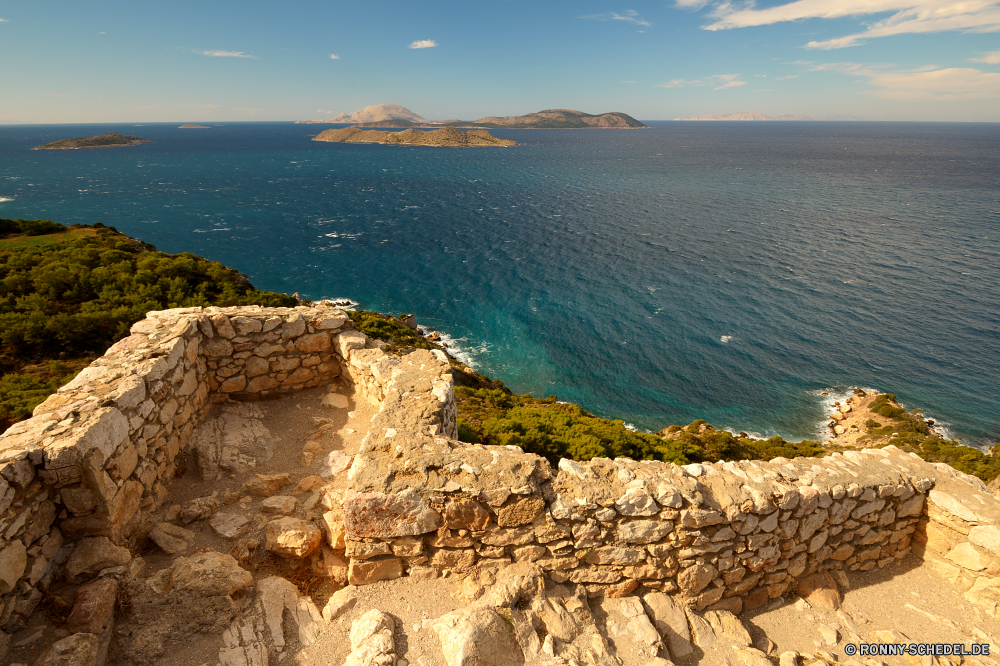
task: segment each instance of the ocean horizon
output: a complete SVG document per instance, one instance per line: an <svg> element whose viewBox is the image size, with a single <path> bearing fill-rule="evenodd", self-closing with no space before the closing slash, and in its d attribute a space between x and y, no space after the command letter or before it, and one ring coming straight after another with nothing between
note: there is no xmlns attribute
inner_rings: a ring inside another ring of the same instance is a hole
<svg viewBox="0 0 1000 666"><path fill-rule="evenodd" d="M47 218L64 224L101 222L171 253L192 252L244 271L256 286L313 299L350 298L363 309L414 314L423 327L440 332L456 356L520 394L553 395L649 431L702 418L719 428L790 439L821 438L826 432L828 405L858 387L895 393L906 408L921 408L946 434L981 447L1000 440L1000 125L982 123L790 122L654 122L643 130L490 130L520 144L509 148L460 149L319 143L309 139L330 125L271 123L207 123L210 129L179 129L177 124L0 125L0 218ZM129 148L31 152L44 142L110 132L136 134L154 142Z"/></svg>

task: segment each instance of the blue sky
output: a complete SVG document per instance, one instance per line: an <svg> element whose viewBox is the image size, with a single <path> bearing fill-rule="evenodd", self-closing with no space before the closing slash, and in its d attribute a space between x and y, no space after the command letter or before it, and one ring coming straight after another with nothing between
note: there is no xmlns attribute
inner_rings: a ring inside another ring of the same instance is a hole
<svg viewBox="0 0 1000 666"><path fill-rule="evenodd" d="M612 0L548 3L497 0L485 6L463 2L316 2L95 0L87 3L45 0L17 0L0 4L0 124L33 123L279 120L322 118L383 102L400 104L429 119L475 119L487 115L515 115L559 106L595 113L617 110L647 121L751 110L773 115L791 113L834 119L949 121L1000 121L1000 0L798 0L794 2L676 0L652 3Z"/></svg>

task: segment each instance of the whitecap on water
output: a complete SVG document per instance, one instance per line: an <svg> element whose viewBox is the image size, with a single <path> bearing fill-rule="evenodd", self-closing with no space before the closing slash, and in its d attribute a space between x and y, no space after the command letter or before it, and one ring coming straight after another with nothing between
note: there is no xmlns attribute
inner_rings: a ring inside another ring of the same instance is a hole
<svg viewBox="0 0 1000 666"><path fill-rule="evenodd" d="M727 343L732 340L734 336L733 336L724 335L720 337L720 342L724 344Z"/></svg>
<svg viewBox="0 0 1000 666"><path fill-rule="evenodd" d="M12 198L4 197L0 197L0 203L12 201L15 200Z"/></svg>
<svg viewBox="0 0 1000 666"><path fill-rule="evenodd" d="M333 298L331 299L321 299L315 302L319 305L324 305L337 308L346 311L354 311L360 303L348 298Z"/></svg>

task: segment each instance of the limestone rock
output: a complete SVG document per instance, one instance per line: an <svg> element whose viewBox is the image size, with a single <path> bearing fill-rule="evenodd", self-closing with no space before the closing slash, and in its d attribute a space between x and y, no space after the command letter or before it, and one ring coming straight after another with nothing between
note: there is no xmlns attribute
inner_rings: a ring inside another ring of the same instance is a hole
<svg viewBox="0 0 1000 666"><path fill-rule="evenodd" d="M273 576L261 580L258 585L260 602L264 612L264 621L269 631L274 645L279 648L285 647L285 630L283 623L284 617L289 617L295 625L300 644L307 646L314 642L319 631L322 617L311 600L299 594L298 589L290 582L277 576Z"/></svg>
<svg viewBox="0 0 1000 666"><path fill-rule="evenodd" d="M329 479L349 468L353 462L355 456L348 456L339 450L334 450L324 459L320 477Z"/></svg>
<svg viewBox="0 0 1000 666"><path fill-rule="evenodd" d="M607 622L609 634L616 640L626 640L637 646L642 653L650 657L655 657L663 647L659 633L655 629L646 614L640 599L636 597L625 597L617 599L605 599L603 606L608 612L608 618Z"/></svg>
<svg viewBox="0 0 1000 666"><path fill-rule="evenodd" d="M796 587L796 592L811 604L816 606L820 606L836 611L841 605L841 596L835 582L828 572L823 572L810 575L799 582Z"/></svg>
<svg viewBox="0 0 1000 666"><path fill-rule="evenodd" d="M35 661L34 666L95 666L97 661L100 643L99 636L88 633L78 633L57 641L49 648Z"/></svg>
<svg viewBox="0 0 1000 666"><path fill-rule="evenodd" d="M736 654L738 655L739 661L743 666L774 666L767 657L765 653L754 648L747 647L735 650Z"/></svg>
<svg viewBox="0 0 1000 666"><path fill-rule="evenodd" d="M309 555L317 549L322 541L322 532L313 524L296 518L285 517L268 522L264 529L265 549L285 557L303 558Z"/></svg>
<svg viewBox="0 0 1000 666"><path fill-rule="evenodd" d="M987 550L995 554L1000 555L1000 528L994 525L973 526L969 532L968 537L970 542Z"/></svg>
<svg viewBox="0 0 1000 666"><path fill-rule="evenodd" d="M216 533L225 538L237 538L246 532L249 526L250 522L249 518L238 514L223 512L218 512L209 520L209 524Z"/></svg>
<svg viewBox="0 0 1000 666"><path fill-rule="evenodd" d="M327 603L322 611L322 617L328 621L335 619L352 608L355 604L357 600L357 592L355 586L347 586L336 592L328 599Z"/></svg>
<svg viewBox="0 0 1000 666"><path fill-rule="evenodd" d="M297 503L297 499L290 496L276 496L278 495L263 499L261 506L264 513L283 515L288 515L294 513Z"/></svg>
<svg viewBox="0 0 1000 666"><path fill-rule="evenodd" d="M258 464L269 461L273 455L275 441L260 419L263 414L260 407L253 403L223 404L218 415L203 422L195 431L190 442L196 454L202 478L206 481L219 478L222 472L245 473L252 471Z"/></svg>
<svg viewBox="0 0 1000 666"><path fill-rule="evenodd" d="M691 641L691 636L686 615L683 608L674 602L671 596L660 592L654 592L645 595L643 599L650 612L655 626L669 650L671 656L675 659L681 660L693 654L694 648Z"/></svg>
<svg viewBox="0 0 1000 666"><path fill-rule="evenodd" d="M513 630L494 608L486 607L473 610L461 609L439 618L433 627L439 638L446 663L450 666L523 666L524 656Z"/></svg>
<svg viewBox="0 0 1000 666"><path fill-rule="evenodd" d="M717 576L717 571L715 567L710 564L696 564L681 570L677 577L677 582L681 592L687 596L694 596L703 590Z"/></svg>
<svg viewBox="0 0 1000 666"><path fill-rule="evenodd" d="M320 476L314 475L313 475L302 478L296 485L291 492L293 494L300 494L314 490L323 486L325 482Z"/></svg>
<svg viewBox="0 0 1000 666"><path fill-rule="evenodd" d="M24 572L27 564L26 548L21 540L13 540L0 550L0 594L4 594L13 589Z"/></svg>
<svg viewBox="0 0 1000 666"><path fill-rule="evenodd" d="M76 545L66 565L66 571L67 579L71 582L79 582L97 573L106 568L127 565L131 560L131 555L126 548L116 546L106 537L100 536L81 539Z"/></svg>
<svg viewBox="0 0 1000 666"><path fill-rule="evenodd" d="M117 600L117 596L119 588L117 579L110 577L106 577L89 584L82 586L77 590L72 610L66 621L67 629L75 633L87 633L100 635L112 618Z"/></svg>
<svg viewBox="0 0 1000 666"><path fill-rule="evenodd" d="M348 580L351 585L357 586L364 585L384 580L391 580L402 577L402 561L398 558L393 557L384 559L370 560L351 560L348 572Z"/></svg>
<svg viewBox="0 0 1000 666"><path fill-rule="evenodd" d="M346 409L349 405L348 397L335 393L329 393L322 399L321 404L324 407L335 409Z"/></svg>
<svg viewBox="0 0 1000 666"><path fill-rule="evenodd" d="M253 577L249 572L241 568L233 557L227 554L211 551L193 555L189 557L177 559L166 572L167 590L185 591L200 596L213 596L230 595L253 584Z"/></svg>
<svg viewBox="0 0 1000 666"><path fill-rule="evenodd" d="M161 522L154 529L150 531L149 536L157 545L162 550L168 554L173 555L181 554L189 549L195 537L195 533L167 522Z"/></svg>
<svg viewBox="0 0 1000 666"><path fill-rule="evenodd" d="M707 611L704 615L705 620L707 620L712 628L717 638L724 637L734 644L741 647L749 647L752 643L752 639L746 629L737 617L733 613L726 611Z"/></svg>
<svg viewBox="0 0 1000 666"><path fill-rule="evenodd" d="M441 516L430 508L424 500L411 489L401 493L385 494L376 492L364 493L348 493L343 502L344 520L348 536L353 539L368 537L383 538L418 535L433 531L441 526Z"/></svg>
<svg viewBox="0 0 1000 666"><path fill-rule="evenodd" d="M257 474L252 478L243 484L242 491L261 497L269 497L275 494L283 487L291 481L289 473L279 473L281 474L265 475Z"/></svg>
<svg viewBox="0 0 1000 666"><path fill-rule="evenodd" d="M392 666L395 662L395 648L393 635L395 626L394 620L389 616L376 609L371 609L352 624L350 638L352 650L345 661L343 666Z"/></svg>
<svg viewBox="0 0 1000 666"><path fill-rule="evenodd" d="M218 511L220 503L215 497L201 497L189 501L181 505L179 517L180 521L186 524L199 520L209 518Z"/></svg>
<svg viewBox="0 0 1000 666"><path fill-rule="evenodd" d="M497 522L500 527L516 527L520 525L531 523L542 511L546 505L542 498L531 497L518 500L501 508L497 513Z"/></svg>
<svg viewBox="0 0 1000 666"><path fill-rule="evenodd" d="M685 609L693 641L696 646L703 649L709 647L716 642L716 636L710 624L700 616L690 609L686 608Z"/></svg>

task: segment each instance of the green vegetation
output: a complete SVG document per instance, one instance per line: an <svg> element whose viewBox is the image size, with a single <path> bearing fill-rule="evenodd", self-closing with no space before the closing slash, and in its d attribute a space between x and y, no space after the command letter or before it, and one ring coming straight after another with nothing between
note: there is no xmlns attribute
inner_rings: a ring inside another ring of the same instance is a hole
<svg viewBox="0 0 1000 666"><path fill-rule="evenodd" d="M55 141L32 149L34 150L96 148L130 146L152 142L133 135L123 135L117 131L100 135Z"/></svg>
<svg viewBox="0 0 1000 666"><path fill-rule="evenodd" d="M386 342L388 351L411 351L416 348L423 349L429 349L433 346L425 341L420 334L406 326L403 322L406 315L395 317L376 312L364 311L352 311L347 312L354 324L356 329L363 332L370 337Z"/></svg>
<svg viewBox="0 0 1000 666"><path fill-rule="evenodd" d="M292 296L256 290L245 276L220 264L186 253L171 255L156 251L154 247L131 238L101 224L65 226L46 220L0 220L0 275L0 369L4 373L0 387L0 429L21 418L89 360L129 333L132 324L144 318L147 311L192 306L260 304L266 306L294 306L296 302ZM52 367L43 362L54 358L65 361Z"/></svg>
<svg viewBox="0 0 1000 666"><path fill-rule="evenodd" d="M943 438L931 430L931 426L923 417L922 410L916 409L909 412L897 405L894 394L879 394L870 406L871 411L893 421L886 426L871 418L866 423L869 436L875 446L895 445L905 450L916 454L926 461L934 463L943 462L961 471L975 476L988 483L1000 475L1000 458L994 453L986 453L976 448L963 445L956 441Z"/></svg>
<svg viewBox="0 0 1000 666"><path fill-rule="evenodd" d="M725 460L761 459L766 460L776 457L818 456L827 451L815 442L790 443L778 437L765 440L756 440L716 429L700 420L685 427L671 426L656 434L631 431L619 420L601 419L573 404L559 404L555 396L539 399L529 395L515 396L502 389L478 389L459 387L455 389L459 418L459 437L462 441L501 445L515 445L544 457L555 465L561 457L584 461L597 457L626 457L638 460L657 460L679 464Z"/></svg>

